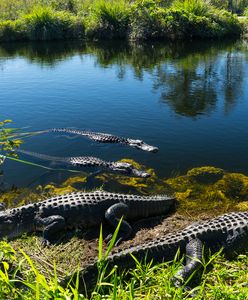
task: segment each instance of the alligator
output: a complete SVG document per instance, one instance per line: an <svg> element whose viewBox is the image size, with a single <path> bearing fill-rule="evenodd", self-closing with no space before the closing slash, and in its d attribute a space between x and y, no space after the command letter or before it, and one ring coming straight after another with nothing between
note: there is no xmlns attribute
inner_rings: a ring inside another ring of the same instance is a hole
<svg viewBox="0 0 248 300"><path fill-rule="evenodd" d="M235 253L248 250L248 212L237 212L235 213L229 213L210 220L191 224L191 225L180 231L162 236L152 241L124 250L119 250L115 248L106 260L106 277L115 265L118 272L130 269L135 268L136 264L133 256L139 261L153 262L153 264L173 260L177 254L186 255L186 265L176 273L172 280L176 287L184 285L189 276L202 265L204 253L209 253L209 249L213 253L222 249L227 256L231 256ZM63 285L74 284L76 277L79 276L80 290L85 293L89 292L93 289L97 282L98 268L99 264L96 260L82 270L67 277L60 283Z"/></svg>
<svg viewBox="0 0 248 300"><path fill-rule="evenodd" d="M150 174L144 171L136 169L130 163L122 162L105 161L96 157L89 156L71 157L61 157L51 156L30 151L19 149L15 151L31 156L36 157L40 159L45 160L62 163L64 164L81 167L100 167L104 170L108 169L109 170L126 175L128 175L138 177L147 178L151 176Z"/></svg>
<svg viewBox="0 0 248 300"><path fill-rule="evenodd" d="M131 147L149 152L153 152L154 153L158 151L158 148L154 146L150 145L139 139L134 139L121 137L106 133L94 132L85 130L85 131L81 130L66 128L53 128L45 130L36 132L39 133L47 133L51 132L60 133L66 133L84 136L94 141L96 141L102 143L118 143L130 146Z"/></svg>
<svg viewBox="0 0 248 300"><path fill-rule="evenodd" d="M48 245L52 242L59 231L66 229L81 228L86 228L99 225L105 221L115 227L123 215L124 218L120 228L120 233L118 239L117 244L123 240L128 239L132 232L132 228L127 220L132 220L166 214L174 208L176 202L174 196L159 195L151 196L128 195L124 194L111 193L103 191L96 191L94 192L77 192L54 197L40 202L26 205L16 208L0 211L0 238L12 239L26 233L41 231L43 232L43 244Z"/></svg>

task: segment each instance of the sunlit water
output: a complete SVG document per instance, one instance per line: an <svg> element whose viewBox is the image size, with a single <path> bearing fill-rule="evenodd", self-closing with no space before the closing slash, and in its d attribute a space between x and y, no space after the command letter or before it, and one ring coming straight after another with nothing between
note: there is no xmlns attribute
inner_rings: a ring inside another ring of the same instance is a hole
<svg viewBox="0 0 248 300"><path fill-rule="evenodd" d="M117 160L123 158L130 158L156 171L160 177L167 177L184 172L193 167L207 165L217 166L230 171L248 173L248 47L243 41L229 42L194 42L188 45L183 43L138 45L130 46L124 43L88 44L61 43L15 44L0 45L0 119L12 119L15 127L21 127L23 132L40 130L55 127L72 127L110 133L121 136L142 139L148 143L159 147L159 152L155 154L144 152L124 146L113 144L104 145L95 143L82 137L68 138L61 134L45 134L26 139L23 149L56 156L95 156L108 160ZM58 183L72 174L64 171L47 172L43 169L8 160L4 165L4 180L8 185L27 186L31 184L46 184L52 180ZM28 161L39 163L45 163L29 156Z"/></svg>

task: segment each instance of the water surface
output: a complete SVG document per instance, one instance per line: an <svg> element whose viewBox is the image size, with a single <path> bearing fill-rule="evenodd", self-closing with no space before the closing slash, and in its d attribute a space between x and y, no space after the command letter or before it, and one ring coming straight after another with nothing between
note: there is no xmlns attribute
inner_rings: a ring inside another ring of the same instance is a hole
<svg viewBox="0 0 248 300"><path fill-rule="evenodd" d="M0 49L0 119L14 119L14 127L21 127L25 131L33 131L56 127L72 127L110 133L127 137L143 139L148 143L159 147L159 152L155 154L145 152L119 145L108 145L98 144L81 137L68 138L60 134L46 134L26 139L22 149L58 156L95 156L108 160L117 160L123 158L130 158L156 171L160 177L169 177L197 166L212 165L234 172L248 173L247 151L248 147L248 124L247 120L248 104L248 49L246 43L239 41L225 41L226 42L157 43L146 45L128 45L124 43L84 44L71 43L1 44ZM46 184L52 180L59 183L72 174L61 171L47 173L42 169L7 160L4 166L4 180L10 185L27 186L34 182L38 184ZM33 157L28 159L38 163Z"/></svg>

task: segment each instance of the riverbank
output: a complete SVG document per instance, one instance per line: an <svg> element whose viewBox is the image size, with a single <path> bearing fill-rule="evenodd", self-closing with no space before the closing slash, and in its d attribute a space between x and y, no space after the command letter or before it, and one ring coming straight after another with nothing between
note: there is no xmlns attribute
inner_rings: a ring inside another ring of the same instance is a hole
<svg viewBox="0 0 248 300"><path fill-rule="evenodd" d="M77 288L62 287L59 283L59 278L61 274L61 270L48 259L44 261L39 258L39 262L46 270L46 275L42 274L37 266L38 256L27 256L21 249L15 250L7 243L1 241L0 246L0 251L2 263L0 274L0 293L1 299L72 299L76 300L87 299L147 299L174 299L178 300L190 298L194 293L194 299L198 300L203 299L215 300L230 299L238 299L243 300L247 299L248 291L247 284L248 276L247 278L248 255L243 254L230 261L225 259L220 253L211 256L209 261L204 262L204 271L199 275L194 277L193 289L185 291L181 288L176 288L170 283L173 275L182 266L182 262L175 260L174 262L158 264L154 266L137 264L135 268L128 274L123 274L118 277L113 269L113 275L108 278L101 277L100 282L90 297L84 297ZM82 249L78 249L78 256ZM43 251L38 253L43 255ZM57 254L55 249L54 253Z"/></svg>
<svg viewBox="0 0 248 300"><path fill-rule="evenodd" d="M134 231L134 235L131 240L125 242L118 247L122 249L127 249L133 246L155 239L159 236L180 230L193 222L208 219L227 212L236 211L248 211L248 177L243 174L226 172L222 169L208 166L189 170L186 174L170 178L159 178L152 169L146 169L152 176L147 179L139 178L135 179L120 175L105 174L97 177L102 186L107 189L108 183L115 180L121 188L126 187L136 193L146 194L165 193L174 192L179 203L175 213L166 218L161 216L156 218L139 221L132 224ZM0 244L0 252L9 264L3 264L4 272L0 273L0 287L0 297L5 300L6 291L15 298L20 292L24 300L34 296L38 289L41 299L47 299L48 295L52 296L57 295L58 299L64 299L65 295L74 299L84 299L82 295L77 298L78 290L64 289L58 285L58 280L62 279L69 272L83 267L98 255L99 247L99 228L94 228L85 232L69 232L64 235L58 244L48 247L42 247L39 235L26 235L7 244ZM92 299L99 299L100 295L107 295L112 299L115 293L118 299L127 299L132 291L134 298L153 299L159 299L164 295L178 299L188 296L188 292L173 287L169 283L176 269L180 268L181 262L177 261L169 264L161 264L151 267L137 264L137 268L131 271L128 281L122 276L116 278L115 289L113 285L113 278L103 279L110 283L109 287L102 288L96 287L96 292ZM206 264L204 274L196 276L193 283L199 293L199 298L204 297L208 299L219 299L237 297L234 299L245 299L248 294L248 290L246 285L247 277L248 256L244 253L231 262L226 260L220 255L214 256L210 259L212 269L209 273L208 260ZM60 194L82 190L85 184L85 178L75 175L61 185L51 184L44 187L39 186L33 191L14 189L1 195L1 201L9 207L19 198L19 205L40 199ZM20 285L16 287L15 282L21 269L25 276L21 281L28 289ZM111 229L104 225L103 230L103 235L105 238ZM137 168L145 168L133 162ZM53 268L56 264L56 274Z"/></svg>
<svg viewBox="0 0 248 300"><path fill-rule="evenodd" d="M57 40L72 39L87 39L91 40L106 39L126 39L134 41L157 39L187 39L191 38L210 39L221 38L225 36L239 36L242 31L242 26L237 17L226 11L218 9L200 0L186 1L174 1L169 5L163 5L159 1L147 0L128 1L124 0L118 1L96 0L92 2L82 1L80 5L71 7L69 5L55 5L53 1L48 1L46 6L42 5L43 1L32 1L28 4L15 7L16 3L9 6L3 0L0 16L0 42L9 41Z"/></svg>
<svg viewBox="0 0 248 300"><path fill-rule="evenodd" d="M248 38L248 13L247 16L243 16L238 18L240 23L242 24L242 36L246 41Z"/></svg>

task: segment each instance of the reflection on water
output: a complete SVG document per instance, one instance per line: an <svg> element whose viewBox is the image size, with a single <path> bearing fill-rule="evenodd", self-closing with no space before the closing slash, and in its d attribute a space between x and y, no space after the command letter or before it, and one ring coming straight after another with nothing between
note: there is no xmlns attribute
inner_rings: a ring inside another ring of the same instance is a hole
<svg viewBox="0 0 248 300"><path fill-rule="evenodd" d="M127 157L154 169L160 176L168 176L199 165L215 165L233 171L248 173L246 165L246 154L248 145L246 116L248 93L246 84L248 75L247 46L243 41L199 42L192 43L176 42L163 44L155 43L147 45L129 44L120 42L94 43L58 42L50 43L10 43L0 45L0 119L9 118L13 119L19 127L29 126L29 130L45 129L49 127L67 127L71 126L116 134L122 136L140 138L151 144L157 145L160 149L159 153L153 155L142 153L134 149L128 150L116 145L100 146L78 138L71 140L49 135L26 139L25 149L58 156L94 155L104 159L115 160ZM36 177L43 175L41 170L9 162L5 167L7 182L25 186ZM54 172L37 181L46 184L49 177L56 182L64 181L69 175L65 173L58 174ZM19 171L27 175L22 178L15 173Z"/></svg>

